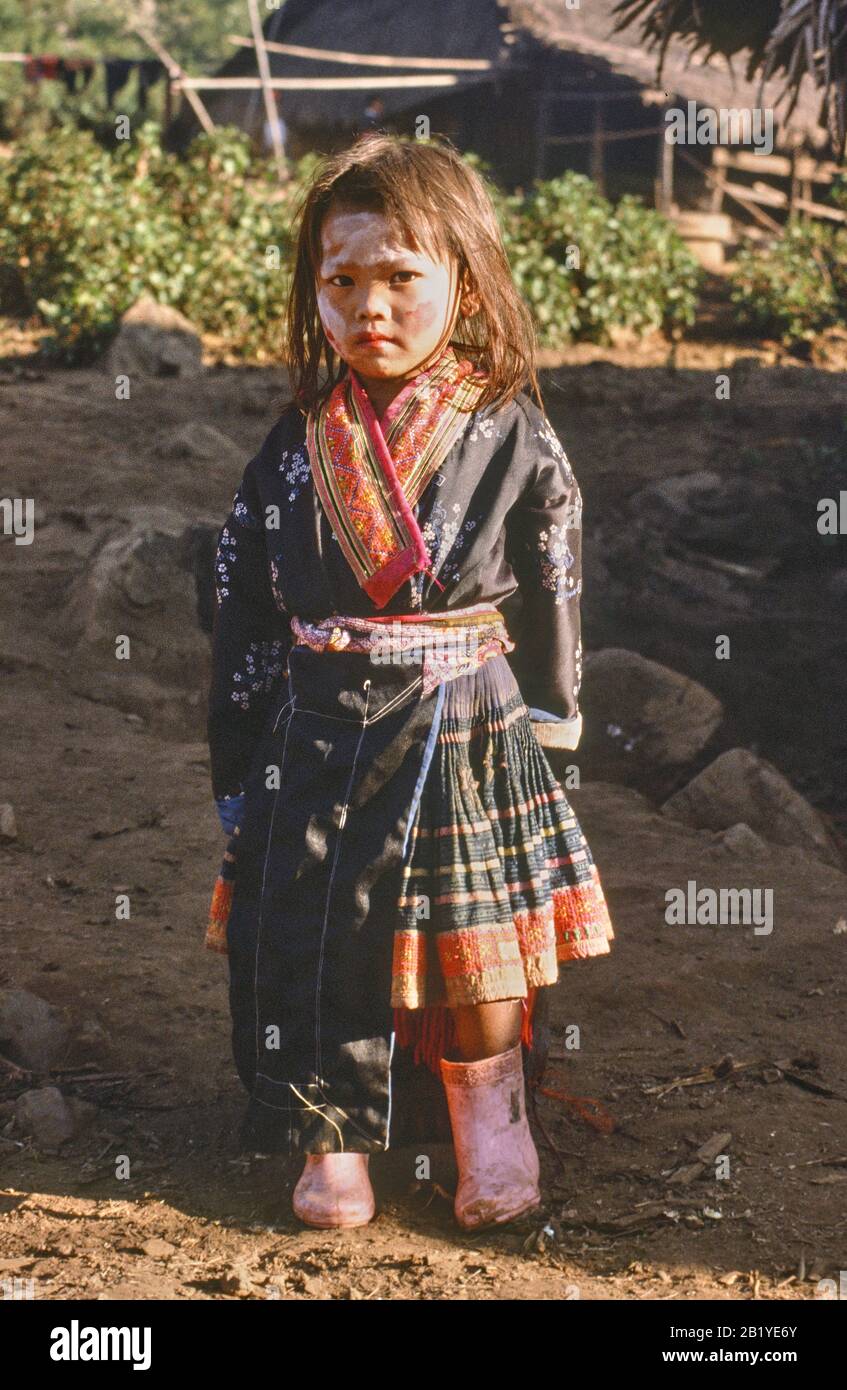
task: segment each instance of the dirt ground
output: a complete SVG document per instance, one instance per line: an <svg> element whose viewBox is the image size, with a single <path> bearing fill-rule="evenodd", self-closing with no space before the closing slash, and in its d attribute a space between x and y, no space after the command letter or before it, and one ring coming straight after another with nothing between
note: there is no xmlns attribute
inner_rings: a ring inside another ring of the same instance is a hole
<svg viewBox="0 0 847 1390"><path fill-rule="evenodd" d="M208 670L196 661L166 679L115 677L100 658L66 638L66 603L101 530L132 506L170 504L191 517L224 519L242 468L269 429L282 384L277 372L213 363L202 379L140 381L124 403L98 370L59 370L27 357L32 341L8 323L0 339L3 494L36 499L36 543L2 543L0 800L14 805L19 838L0 848L2 985L31 991L65 1010L73 1036L62 1074L24 1076L0 1062L0 1279L32 1279L37 1299L174 1298L814 1300L819 1280L847 1269L847 1038L844 1030L847 875L794 849L735 847L723 836L669 822L638 791L584 778L572 797L607 890L617 935L610 957L566 966L554 997L555 1039L546 1086L598 1101L615 1126L605 1133L555 1096L536 1097L545 1204L541 1214L498 1232L464 1235L454 1224L449 1197L455 1178L449 1146L434 1146L430 1181L418 1182L415 1149L395 1149L370 1161L380 1209L369 1228L326 1234L300 1228L288 1206L298 1166L277 1157L239 1155L234 1139L244 1100L230 1054L225 960L202 949L205 916L223 842L211 797L203 723ZM573 460L589 517L626 485L762 446L762 419L778 412L826 435L847 406L844 375L799 364L773 365L773 352L710 341L679 349L676 372L667 370L667 344L636 352L575 351L554 374L550 411ZM692 880L711 886L759 885L773 888L775 921L770 935L739 926L671 927L664 922L664 889ZM58 1153L43 1152L8 1130L16 1093L49 1080L98 1107L87 1129ZM739 351L763 364L748 373L744 408L729 420L690 412L696 382L730 365ZM151 446L159 431L201 421L232 439L235 456L223 461L163 460ZM674 1177L703 1144L718 1135L729 1169ZM115 894L131 894L132 920L115 921ZM617 644L638 646L621 620ZM572 1024L580 1026L581 1047L567 1047ZM649 416L660 389L662 418Z"/></svg>

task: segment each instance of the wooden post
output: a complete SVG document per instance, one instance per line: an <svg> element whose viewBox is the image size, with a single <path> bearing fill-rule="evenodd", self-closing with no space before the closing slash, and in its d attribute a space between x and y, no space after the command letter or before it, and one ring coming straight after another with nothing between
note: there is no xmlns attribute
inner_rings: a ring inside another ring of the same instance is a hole
<svg viewBox="0 0 847 1390"><path fill-rule="evenodd" d="M661 130L659 144L656 204L659 210L666 216L670 215L673 204L674 182L674 150L673 145L667 137L669 128L666 123Z"/></svg>
<svg viewBox="0 0 847 1390"><path fill-rule="evenodd" d="M796 145L793 145L790 152L790 166L788 204L788 219L791 220L795 217L795 204L798 197L799 189L799 181L797 175L797 150Z"/></svg>
<svg viewBox="0 0 847 1390"><path fill-rule="evenodd" d="M142 38L165 65L168 71L168 83L188 76L150 30L137 24L130 24L128 27ZM193 88L181 87L204 130L208 133L214 132L215 125L204 104Z"/></svg>
<svg viewBox="0 0 847 1390"><path fill-rule="evenodd" d="M288 176L279 129L276 101L271 84L271 72L256 0L247 0L259 73L261 79L266 117L270 130L275 161L280 182L284 182Z"/></svg>
<svg viewBox="0 0 847 1390"><path fill-rule="evenodd" d="M549 123L549 101L546 91L543 87L537 99L535 129L535 145L533 165L533 175L535 179L543 179L546 160L546 148Z"/></svg>
<svg viewBox="0 0 847 1390"><path fill-rule="evenodd" d="M726 151L721 147L713 147L712 164L713 170L720 170L720 173L707 174L707 178L711 177L712 185L712 192L709 210L713 213L720 213L722 209L724 196L724 171L726 167Z"/></svg>
<svg viewBox="0 0 847 1390"><path fill-rule="evenodd" d="M605 133L603 103L603 98L597 97L593 99L593 122L590 155L590 175L601 195L605 195L605 174L604 163Z"/></svg>

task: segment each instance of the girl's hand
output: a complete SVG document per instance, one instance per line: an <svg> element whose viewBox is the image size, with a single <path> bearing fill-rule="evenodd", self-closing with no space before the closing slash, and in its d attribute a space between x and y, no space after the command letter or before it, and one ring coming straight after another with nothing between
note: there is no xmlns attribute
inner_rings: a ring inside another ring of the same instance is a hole
<svg viewBox="0 0 847 1390"><path fill-rule="evenodd" d="M234 796L217 798L215 802L223 830L229 837L238 829L243 818L245 806L245 792Z"/></svg>

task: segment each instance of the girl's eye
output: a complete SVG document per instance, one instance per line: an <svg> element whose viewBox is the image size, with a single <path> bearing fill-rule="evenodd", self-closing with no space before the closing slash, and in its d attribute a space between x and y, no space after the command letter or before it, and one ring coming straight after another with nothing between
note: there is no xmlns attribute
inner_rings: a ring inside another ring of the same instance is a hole
<svg viewBox="0 0 847 1390"><path fill-rule="evenodd" d="M408 283L411 279L417 278L417 272L409 270L397 271L393 278L402 277L408 277L404 281L404 283Z"/></svg>
<svg viewBox="0 0 847 1390"><path fill-rule="evenodd" d="M340 274L330 278L330 284L339 287L345 287L353 283L351 276ZM343 285L339 283L343 281Z"/></svg>

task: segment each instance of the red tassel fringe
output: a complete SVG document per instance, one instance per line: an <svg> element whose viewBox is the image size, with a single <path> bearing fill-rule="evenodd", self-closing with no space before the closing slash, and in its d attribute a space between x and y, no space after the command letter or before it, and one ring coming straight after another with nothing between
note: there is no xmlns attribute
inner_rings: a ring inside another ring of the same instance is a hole
<svg viewBox="0 0 847 1390"><path fill-rule="evenodd" d="M449 1053L458 1051L458 1043L452 1011L448 1006L440 1005L416 1010L397 1008L393 1010L395 1037L398 1045L405 1048L413 1048L413 1060L415 1064L424 1064L440 1079L440 1060ZM532 1045L532 1018L537 990L531 987L525 1000L521 1001L522 1011L521 1042L529 1049Z"/></svg>
<svg viewBox="0 0 847 1390"><path fill-rule="evenodd" d="M234 881L225 879L219 874L215 882L209 913L204 941L205 948L221 954L228 954L227 937L227 925L234 893Z"/></svg>

